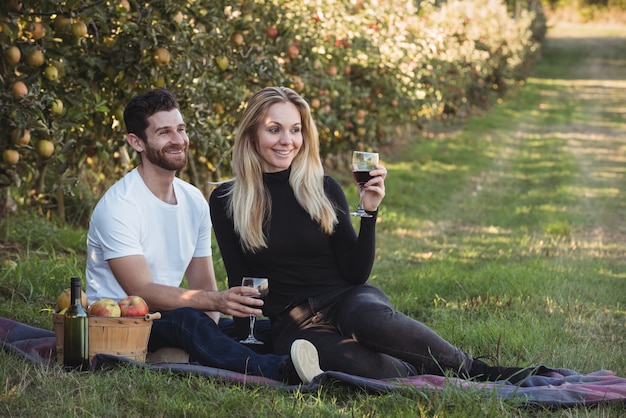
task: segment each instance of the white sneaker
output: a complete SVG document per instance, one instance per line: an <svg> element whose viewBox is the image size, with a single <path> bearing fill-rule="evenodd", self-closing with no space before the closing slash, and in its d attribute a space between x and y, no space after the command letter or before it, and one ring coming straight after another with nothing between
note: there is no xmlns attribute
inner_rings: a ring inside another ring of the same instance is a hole
<svg viewBox="0 0 626 418"><path fill-rule="evenodd" d="M317 376L324 372L320 369L318 352L316 348L312 343L307 340L301 339L297 339L291 344L290 354L291 360L298 375L304 384L308 384Z"/></svg>

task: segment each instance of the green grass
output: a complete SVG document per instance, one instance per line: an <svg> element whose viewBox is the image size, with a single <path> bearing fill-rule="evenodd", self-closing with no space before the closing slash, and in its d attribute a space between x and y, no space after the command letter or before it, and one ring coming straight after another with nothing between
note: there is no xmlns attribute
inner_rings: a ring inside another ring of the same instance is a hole
<svg viewBox="0 0 626 418"><path fill-rule="evenodd" d="M603 49L588 40L551 36L533 77L484 116L473 118L463 127L445 127L411 137L400 146L381 153L389 172L386 197L380 214L377 261L370 281L388 292L398 309L426 323L455 344L474 355L489 356L501 364L544 364L587 372L608 368L626 377L626 232L622 216L626 210L626 127L623 122L626 99L626 42L614 32L606 33L592 32L602 39ZM496 399L493 395L448 389L436 393L415 390L375 396L331 383L317 392L287 394L279 390L241 387L206 378L126 368L79 374L32 365L7 352L0 352L0 415L15 416L180 416L427 417L625 417L624 404L551 410ZM72 275L84 276L85 230L58 229L34 217L22 216L0 220L0 315L51 330L50 313L57 296ZM337 172L353 205L357 203L356 190L346 173ZM216 259L218 276L224 278L223 265Z"/></svg>

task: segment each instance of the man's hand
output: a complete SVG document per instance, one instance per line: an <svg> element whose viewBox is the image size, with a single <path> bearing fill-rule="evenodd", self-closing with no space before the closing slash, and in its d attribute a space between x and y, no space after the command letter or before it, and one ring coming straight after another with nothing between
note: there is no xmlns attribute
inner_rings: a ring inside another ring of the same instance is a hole
<svg viewBox="0 0 626 418"><path fill-rule="evenodd" d="M203 311L217 323L221 312L226 315L241 317L246 317L250 315L261 315L262 311L256 307L263 306L263 301L259 298L259 291L251 287L235 287L222 291L217 291L211 256L193 258L186 272L189 288L174 287L155 283L146 261L142 255L132 255L109 260L109 265L116 278L126 293L141 296L148 304L153 311L161 310L167 311L183 307L190 307Z"/></svg>
<svg viewBox="0 0 626 418"><path fill-rule="evenodd" d="M255 308L263 306L264 302L258 298L259 292L257 289L249 287L238 286L219 292L214 292L214 297L215 309L227 315L238 317L246 317L250 315L261 315L263 310Z"/></svg>

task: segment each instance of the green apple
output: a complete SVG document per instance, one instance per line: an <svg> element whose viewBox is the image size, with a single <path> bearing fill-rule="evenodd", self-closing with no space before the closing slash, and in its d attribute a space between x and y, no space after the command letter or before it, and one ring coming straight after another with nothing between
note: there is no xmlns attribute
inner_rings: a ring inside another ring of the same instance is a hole
<svg viewBox="0 0 626 418"><path fill-rule="evenodd" d="M89 315L95 316L118 317L121 315L121 310L119 306L113 299L107 298L102 298L93 303L89 306L88 311Z"/></svg>
<svg viewBox="0 0 626 418"><path fill-rule="evenodd" d="M62 100L60 99L55 99L52 103L50 107L50 111L55 114L62 114L64 109L64 105Z"/></svg>
<svg viewBox="0 0 626 418"><path fill-rule="evenodd" d="M49 65L43 70L44 77L51 81L56 81L59 77L59 72L57 68L53 65Z"/></svg>
<svg viewBox="0 0 626 418"><path fill-rule="evenodd" d="M5 150L4 150L2 155L3 161L11 165L15 165L18 163L20 156L17 150L7 149Z"/></svg>
<svg viewBox="0 0 626 418"><path fill-rule="evenodd" d="M20 49L16 46L11 46L4 51L4 55L6 60L8 64L13 65L17 64L20 61L21 57L21 53Z"/></svg>
<svg viewBox="0 0 626 418"><path fill-rule="evenodd" d="M227 70L229 65L229 61L226 57L220 56L219 56L215 58L215 61L218 67L221 71L223 71Z"/></svg>
<svg viewBox="0 0 626 418"><path fill-rule="evenodd" d="M54 152L55 148L53 143L51 141L47 140L39 140L37 143L36 148L39 155L44 158L47 158L51 157Z"/></svg>

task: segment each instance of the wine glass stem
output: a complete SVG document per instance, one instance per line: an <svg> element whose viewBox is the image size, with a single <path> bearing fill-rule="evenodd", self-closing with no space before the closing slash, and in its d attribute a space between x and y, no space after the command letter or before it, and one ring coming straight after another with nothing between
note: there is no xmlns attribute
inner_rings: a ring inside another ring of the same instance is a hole
<svg viewBox="0 0 626 418"><path fill-rule="evenodd" d="M358 211L360 212L364 212L364 207L363 209L362 201L364 193L364 188L361 186L359 186L359 198Z"/></svg>
<svg viewBox="0 0 626 418"><path fill-rule="evenodd" d="M254 329L256 318L256 316L255 315L251 315L249 316L250 320L250 331L249 336L252 338L254 338Z"/></svg>

